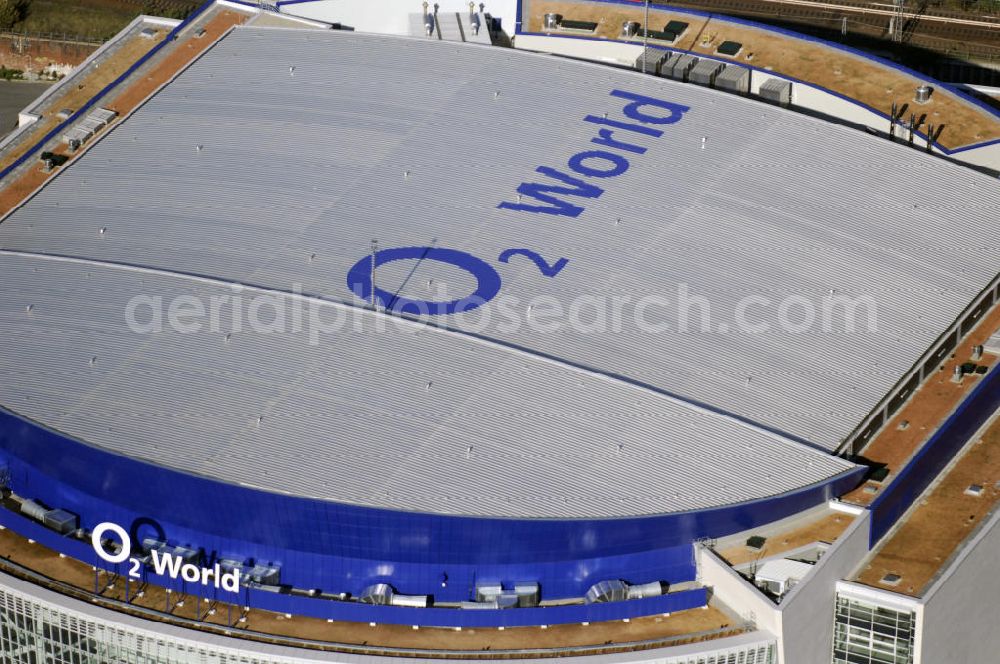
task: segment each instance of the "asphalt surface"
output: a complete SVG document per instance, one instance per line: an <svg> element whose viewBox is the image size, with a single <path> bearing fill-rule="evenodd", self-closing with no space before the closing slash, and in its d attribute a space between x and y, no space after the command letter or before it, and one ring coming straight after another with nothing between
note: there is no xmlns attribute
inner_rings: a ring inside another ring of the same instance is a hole
<svg viewBox="0 0 1000 664"><path fill-rule="evenodd" d="M0 81L0 138L5 136L16 127L18 113L39 96L49 87L50 83L18 82Z"/></svg>

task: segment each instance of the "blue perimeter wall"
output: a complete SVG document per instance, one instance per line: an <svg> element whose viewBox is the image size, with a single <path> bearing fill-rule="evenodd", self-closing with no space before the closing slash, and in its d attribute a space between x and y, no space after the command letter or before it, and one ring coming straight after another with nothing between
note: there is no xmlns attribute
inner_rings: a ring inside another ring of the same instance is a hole
<svg viewBox="0 0 1000 664"><path fill-rule="evenodd" d="M17 494L80 515L80 525L88 530L107 520L129 529L135 546L148 537L203 550L209 563L220 557L282 565L282 584L329 593L358 593L369 584L385 580L403 594L430 594L438 602L471 600L477 582L539 581L544 599L582 596L593 583L611 578L639 584L656 580L674 583L695 579L692 542L698 538L723 536L793 515L852 489L865 471L860 466L821 483L767 499L691 512L601 520L500 519L400 512L329 502L258 490L170 470L84 444L0 409L0 463L9 469L11 487ZM247 605L305 615L349 607L362 621L395 622L383 615L400 607L376 607L251 590ZM112 567L97 558L89 543L59 536L18 515L0 509L12 530L72 557L102 568ZM646 606L645 615L673 610L658 605L693 598L678 592L679 597L618 603L619 618ZM506 611L454 611L455 626L480 624L491 615ZM550 607L546 609L545 625L560 622ZM402 624L444 624L424 619L407 618ZM591 620L574 615L565 622Z"/></svg>
<svg viewBox="0 0 1000 664"><path fill-rule="evenodd" d="M869 548L873 547L890 529L969 440L1000 407L1000 370L995 368L987 374L910 461L903 468L887 488L870 506L872 514L869 541Z"/></svg>

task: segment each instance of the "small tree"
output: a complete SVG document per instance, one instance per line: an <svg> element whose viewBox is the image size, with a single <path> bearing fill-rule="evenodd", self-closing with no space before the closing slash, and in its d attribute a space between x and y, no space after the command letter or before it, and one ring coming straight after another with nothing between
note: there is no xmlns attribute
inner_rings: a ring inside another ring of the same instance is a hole
<svg viewBox="0 0 1000 664"><path fill-rule="evenodd" d="M26 17L28 9L29 0L0 0L0 30L8 30Z"/></svg>

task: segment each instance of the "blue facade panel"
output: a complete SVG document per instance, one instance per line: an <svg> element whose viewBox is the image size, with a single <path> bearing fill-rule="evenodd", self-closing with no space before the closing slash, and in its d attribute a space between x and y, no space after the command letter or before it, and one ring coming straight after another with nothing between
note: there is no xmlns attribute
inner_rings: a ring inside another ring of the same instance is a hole
<svg viewBox="0 0 1000 664"><path fill-rule="evenodd" d="M208 560L230 558L282 565L282 583L296 587L356 595L371 582L386 581L403 594L429 594L438 602L471 600L477 582L539 581L544 598L580 597L596 581L615 578L637 584L657 580L675 583L696 577L691 542L702 537L717 537L789 516L849 490L860 480L860 467L821 483L767 499L692 512L602 520L538 520L466 517L402 512L326 502L251 489L159 467L84 444L6 411L0 411L0 463L8 467L11 487L19 495L78 514L83 529L111 520L129 530L134 543L148 537L203 550ZM90 563L96 559L88 543L58 538L52 542L54 549ZM255 591L250 605L303 599Z"/></svg>
<svg viewBox="0 0 1000 664"><path fill-rule="evenodd" d="M431 626L438 627L512 627L608 621L674 612L705 606L708 598L706 588L695 588L644 599L586 605L565 605L552 607L499 610L482 609L473 611L444 608L417 609L392 606L379 606L282 594L256 589L243 589L237 594L214 589L204 590L196 584L189 584L144 570L142 581L188 595L281 613L350 622ZM34 540L40 545L83 561L101 570L126 575L125 563L117 566L99 560L88 543L60 535L25 517L0 509L0 525Z"/></svg>
<svg viewBox="0 0 1000 664"><path fill-rule="evenodd" d="M1000 370L994 369L982 378L976 387L900 472L887 488L870 506L872 514L870 529L869 548L873 547L884 536L969 440L1000 407Z"/></svg>

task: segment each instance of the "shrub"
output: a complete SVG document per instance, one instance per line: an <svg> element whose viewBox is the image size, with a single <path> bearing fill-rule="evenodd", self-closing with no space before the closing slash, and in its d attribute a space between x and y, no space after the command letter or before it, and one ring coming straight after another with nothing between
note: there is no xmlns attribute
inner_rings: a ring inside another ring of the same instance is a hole
<svg viewBox="0 0 1000 664"><path fill-rule="evenodd" d="M0 66L0 78L8 81L15 80L24 80L24 74L23 70L13 69L9 69L1 65Z"/></svg>
<svg viewBox="0 0 1000 664"><path fill-rule="evenodd" d="M0 30L8 30L26 17L28 9L29 0L0 0Z"/></svg>

